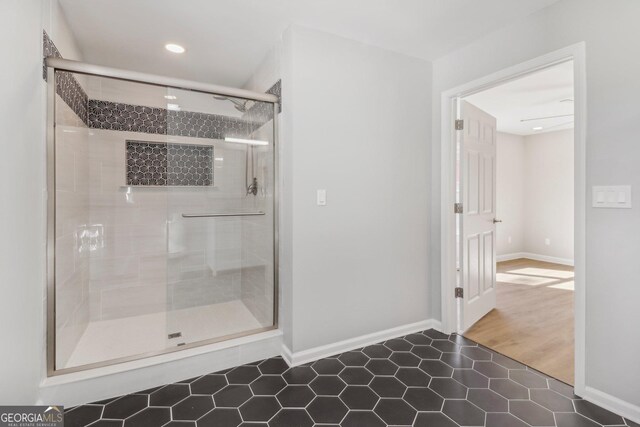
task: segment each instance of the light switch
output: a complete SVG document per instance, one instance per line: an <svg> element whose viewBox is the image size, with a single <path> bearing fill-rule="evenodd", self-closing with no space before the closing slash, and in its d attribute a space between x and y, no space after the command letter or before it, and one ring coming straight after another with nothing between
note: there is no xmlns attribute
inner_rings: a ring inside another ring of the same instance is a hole
<svg viewBox="0 0 640 427"><path fill-rule="evenodd" d="M324 189L318 189L317 192L317 205L320 206L325 206L326 204L326 190Z"/></svg>
<svg viewBox="0 0 640 427"><path fill-rule="evenodd" d="M631 199L631 186L594 186L592 196L592 206L600 208L632 208Z"/></svg>

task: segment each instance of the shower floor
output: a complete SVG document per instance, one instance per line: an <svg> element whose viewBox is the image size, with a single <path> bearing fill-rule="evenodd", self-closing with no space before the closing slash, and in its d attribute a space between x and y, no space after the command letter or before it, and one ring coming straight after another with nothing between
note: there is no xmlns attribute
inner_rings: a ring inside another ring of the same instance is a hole
<svg viewBox="0 0 640 427"><path fill-rule="evenodd" d="M64 368L69 368L124 357L159 351L176 346L180 343L191 343L260 328L263 327L240 300L179 310L166 313L157 313L103 321L90 322ZM168 339L168 334L181 332L182 336L178 338Z"/></svg>

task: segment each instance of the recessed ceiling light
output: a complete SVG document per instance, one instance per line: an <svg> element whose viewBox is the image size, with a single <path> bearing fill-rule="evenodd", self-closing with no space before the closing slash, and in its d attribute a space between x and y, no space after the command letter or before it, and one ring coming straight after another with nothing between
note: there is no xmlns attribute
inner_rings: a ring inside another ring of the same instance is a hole
<svg viewBox="0 0 640 427"><path fill-rule="evenodd" d="M185 48L179 45L170 43L171 44L166 44L165 47L167 50L173 53L183 53L185 52Z"/></svg>
<svg viewBox="0 0 640 427"><path fill-rule="evenodd" d="M173 95L165 95L164 98L169 100L173 100L177 99L177 97Z"/></svg>
<svg viewBox="0 0 640 427"><path fill-rule="evenodd" d="M533 127L532 130L537 131L541 130L544 128L542 127Z"/></svg>

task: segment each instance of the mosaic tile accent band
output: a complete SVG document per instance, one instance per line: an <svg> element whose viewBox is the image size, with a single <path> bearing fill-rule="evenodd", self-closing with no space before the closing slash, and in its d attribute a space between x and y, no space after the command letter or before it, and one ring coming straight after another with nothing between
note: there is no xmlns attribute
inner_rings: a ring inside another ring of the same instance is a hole
<svg viewBox="0 0 640 427"><path fill-rule="evenodd" d="M88 113L87 115L88 96L72 73L64 72L58 72L56 76L56 92L62 99L78 116L87 125ZM43 79L47 81L47 68L44 62L44 58L51 56L58 58L62 58L61 54L53 42L45 31L43 31Z"/></svg>
<svg viewBox="0 0 640 427"><path fill-rule="evenodd" d="M126 140L126 179L127 185L138 186L209 186L213 185L213 146L205 145L177 144Z"/></svg>

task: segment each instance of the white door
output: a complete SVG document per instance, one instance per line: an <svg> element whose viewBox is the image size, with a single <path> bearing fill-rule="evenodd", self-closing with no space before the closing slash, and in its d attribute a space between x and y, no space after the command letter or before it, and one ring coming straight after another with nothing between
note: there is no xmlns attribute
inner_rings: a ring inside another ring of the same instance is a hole
<svg viewBox="0 0 640 427"><path fill-rule="evenodd" d="M496 168L496 119L466 101L462 101L460 107L463 129L459 131L460 141L460 173L463 210L461 225L461 237L462 285L464 292L460 307L461 330L466 330L496 306L496 251L495 244Z"/></svg>

